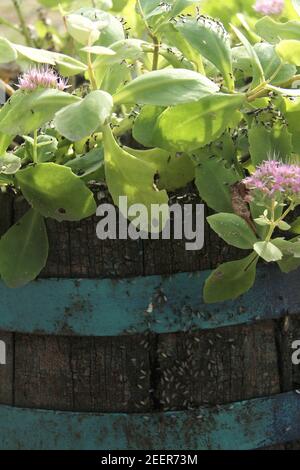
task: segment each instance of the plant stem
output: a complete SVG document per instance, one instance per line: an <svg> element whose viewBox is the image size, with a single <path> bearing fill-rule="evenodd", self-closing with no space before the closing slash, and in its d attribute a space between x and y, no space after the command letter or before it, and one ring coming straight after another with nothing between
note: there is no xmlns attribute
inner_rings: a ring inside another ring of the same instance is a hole
<svg viewBox="0 0 300 470"><path fill-rule="evenodd" d="M33 163L38 163L38 132L36 129L34 132L33 155Z"/></svg>
<svg viewBox="0 0 300 470"><path fill-rule="evenodd" d="M265 242L270 242L271 239L274 231L277 226L278 226L279 222L283 221L292 210L294 210L294 204L292 201L289 206L286 210L279 218L275 220L275 199L272 200L271 213L271 222L270 226Z"/></svg>
<svg viewBox="0 0 300 470"><path fill-rule="evenodd" d="M24 17L20 6L19 0L12 0L14 6L20 23L20 28L24 37L26 41L27 46L32 46L32 40Z"/></svg>
<svg viewBox="0 0 300 470"><path fill-rule="evenodd" d="M154 51L153 58L152 69L153 71L158 69L159 54L160 44L158 38L155 36L153 36L152 41L153 39L154 47Z"/></svg>
<svg viewBox="0 0 300 470"><path fill-rule="evenodd" d="M295 207L294 202L291 202L289 206L279 219L278 218L275 222L277 225L279 222L284 220L290 212L294 210Z"/></svg>
<svg viewBox="0 0 300 470"><path fill-rule="evenodd" d="M97 90L98 88L92 61L92 56L91 52L87 52L87 57L88 73L91 84L93 90ZM88 42L88 47L90 47L92 46L91 35Z"/></svg>
<svg viewBox="0 0 300 470"><path fill-rule="evenodd" d="M10 28L11 29L12 29L17 32L20 32L20 28L16 25L2 17L0 17L0 24L1 24Z"/></svg>
<svg viewBox="0 0 300 470"><path fill-rule="evenodd" d="M160 43L158 37L152 32L151 28L148 23L141 6L140 0L136 0L140 11L140 14L146 27L148 33L153 42L154 46L154 53L153 57L152 70L157 70L158 66Z"/></svg>
<svg viewBox="0 0 300 470"><path fill-rule="evenodd" d="M271 239L274 231L276 227L275 216L275 201L276 200L272 199L271 212L271 222L269 230L267 235L265 241L266 242L268 243Z"/></svg>
<svg viewBox="0 0 300 470"><path fill-rule="evenodd" d="M93 90L97 90L98 89L96 79L94 70L92 62L91 53L89 52L87 53L88 61L88 73L89 77Z"/></svg>

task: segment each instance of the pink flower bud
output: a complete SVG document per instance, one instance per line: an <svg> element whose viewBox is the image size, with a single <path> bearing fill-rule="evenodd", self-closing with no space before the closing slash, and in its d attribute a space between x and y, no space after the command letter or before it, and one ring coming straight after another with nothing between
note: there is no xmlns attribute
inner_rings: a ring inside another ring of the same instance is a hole
<svg viewBox="0 0 300 470"><path fill-rule="evenodd" d="M55 71L48 67L43 67L39 68L35 68L31 69L27 72L20 76L18 82L18 87L22 90L33 91L39 88L49 88L56 89L62 91L67 87L67 81L58 75Z"/></svg>
<svg viewBox="0 0 300 470"><path fill-rule="evenodd" d="M258 13L265 15L280 15L283 11L285 4L284 0L257 0L253 8Z"/></svg>

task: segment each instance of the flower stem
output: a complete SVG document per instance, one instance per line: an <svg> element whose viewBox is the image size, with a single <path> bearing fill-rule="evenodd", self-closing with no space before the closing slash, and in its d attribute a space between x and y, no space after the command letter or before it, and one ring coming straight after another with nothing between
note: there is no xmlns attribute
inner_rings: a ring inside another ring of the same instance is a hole
<svg viewBox="0 0 300 470"><path fill-rule="evenodd" d="M97 90L98 89L97 84L95 73L92 61L92 56L91 52L87 52L87 57L88 73L91 85L93 90ZM88 46L90 47L92 46L91 35L88 42Z"/></svg>
<svg viewBox="0 0 300 470"><path fill-rule="evenodd" d="M33 153L33 163L38 163L38 132L36 129L34 132Z"/></svg>
<svg viewBox="0 0 300 470"><path fill-rule="evenodd" d="M87 53L88 59L88 73L92 88L94 89L92 90L96 90L98 89L96 79L94 70L91 57L91 53L89 52Z"/></svg>
<svg viewBox="0 0 300 470"><path fill-rule="evenodd" d="M14 6L20 23L20 28L25 39L27 46L32 46L32 41L29 30L28 28L24 17L20 6L19 0L12 0Z"/></svg>
<svg viewBox="0 0 300 470"><path fill-rule="evenodd" d="M272 199L271 208L271 222L268 233L266 237L265 242L269 242L271 239L274 231L276 227L275 216L275 199Z"/></svg>

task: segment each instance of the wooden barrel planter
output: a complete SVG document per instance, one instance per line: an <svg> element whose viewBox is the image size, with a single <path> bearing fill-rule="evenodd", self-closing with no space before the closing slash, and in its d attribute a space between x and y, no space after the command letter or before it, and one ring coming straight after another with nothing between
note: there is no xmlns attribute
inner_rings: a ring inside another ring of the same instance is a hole
<svg viewBox="0 0 300 470"><path fill-rule="evenodd" d="M48 222L51 249L48 264L38 281L18 290L11 290L1 285L0 339L6 343L7 365L0 367L0 449L135 449L182 449L191 450L214 449L299 448L300 428L300 368L291 364L292 342L300 338L300 306L299 271L284 276L274 267L261 267L254 289L237 301L205 306L202 301L202 285L209 271L223 261L237 256L207 228L205 247L201 252L185 252L184 241L99 241L95 234L96 218L77 223ZM13 203L8 196L1 196L1 232L19 218L23 203Z"/></svg>

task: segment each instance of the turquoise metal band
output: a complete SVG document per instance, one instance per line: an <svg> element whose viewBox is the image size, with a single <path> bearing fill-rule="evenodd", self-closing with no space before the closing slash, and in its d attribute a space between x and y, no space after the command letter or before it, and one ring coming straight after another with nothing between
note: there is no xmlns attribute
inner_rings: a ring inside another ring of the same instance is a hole
<svg viewBox="0 0 300 470"><path fill-rule="evenodd" d="M274 319L286 314L300 314L299 270L288 274L282 274L277 267L259 268L255 286L245 295L234 301L210 305L204 304L202 298L202 289L209 272L182 273L171 276L153 276L119 280L65 279L39 280L17 290L9 289L0 283L0 330L17 332L62 335L95 336L114 336L130 333L142 333L149 331L160 333L169 333L194 329L207 329L249 323L261 320Z"/></svg>
<svg viewBox="0 0 300 470"><path fill-rule="evenodd" d="M237 450L254 449L292 441L300 438L300 396L296 391L264 398L260 398L212 408L202 407L195 411L172 412L148 414L98 414L49 411L0 406L0 448L4 450L26 449L37 450L69 450L73 449L104 450L146 450L150 449L179 450L223 450L230 449Z"/></svg>

